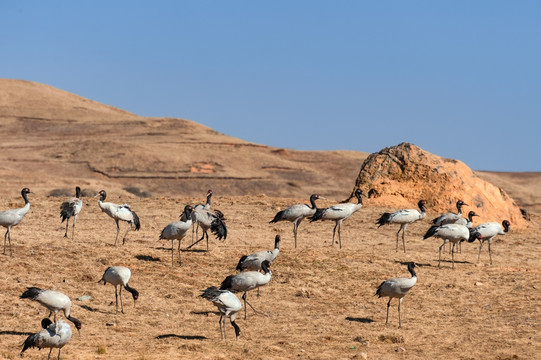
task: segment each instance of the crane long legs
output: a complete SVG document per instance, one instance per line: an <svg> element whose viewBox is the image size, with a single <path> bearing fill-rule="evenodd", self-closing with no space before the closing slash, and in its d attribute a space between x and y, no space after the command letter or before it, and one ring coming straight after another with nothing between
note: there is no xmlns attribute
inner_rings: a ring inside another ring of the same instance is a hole
<svg viewBox="0 0 541 360"><path fill-rule="evenodd" d="M9 244L10 253L10 257L12 257L12 252L11 237L10 232L11 226L8 226L7 230L4 237L4 249L3 254L6 255L6 240L8 240Z"/></svg>

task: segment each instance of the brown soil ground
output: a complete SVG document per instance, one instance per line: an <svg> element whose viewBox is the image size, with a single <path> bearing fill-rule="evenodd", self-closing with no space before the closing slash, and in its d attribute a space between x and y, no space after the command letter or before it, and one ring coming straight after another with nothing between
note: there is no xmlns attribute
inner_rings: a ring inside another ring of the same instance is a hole
<svg viewBox="0 0 541 360"><path fill-rule="evenodd" d="M396 226L376 228L375 222L381 213L392 209L371 206L368 198L363 208L342 224L343 249L331 245L333 223L302 223L299 230L299 247L294 249L291 223L268 224L277 211L304 199L269 198L265 196L215 197L213 207L225 213L230 234L226 241L211 240L209 253L201 242L193 251L182 251L183 266L170 266L170 242L157 241L161 228L177 219L184 204L199 202L203 199L160 197L144 199L111 193L108 200L119 203L129 202L141 218L142 227L139 232L130 232L126 245L114 247L115 223L99 209L96 198L84 198L85 205L78 219L75 240L63 238L64 228L59 219L59 205L65 199L30 194L32 205L30 213L12 232L14 257L1 255L3 265L0 298L0 358L17 359L26 334L40 330L40 320L48 313L38 303L18 298L28 286L57 289L68 294L73 300L72 315L83 322L81 337L76 334L62 352L62 359L363 359L534 359L541 353L541 264L539 260L540 232L536 225L523 232L513 231L493 241L493 265L489 265L486 245L477 266L478 243L464 244L453 271L447 251L440 269L437 263L440 240L421 238L435 213L427 213L427 219L410 226L407 232L407 253L394 251ZM240 256L261 249L272 249L275 234L282 235L281 252L272 267L273 279L261 291L261 297L250 291L248 300L265 315L258 315L248 308L248 320L239 315L237 322L242 330L240 339L235 341L232 327L227 323L228 341L221 340L216 309L211 303L199 297L200 290L219 283L234 270ZM386 278L408 275L404 262L417 262L418 283L404 299L402 309L403 328L398 330L397 301L391 303L389 325L385 327L386 299L374 296L377 286ZM125 297L125 314L115 312L113 286L97 284L106 266L127 265L132 271L131 286L139 290L140 298L135 308L130 296ZM1 194L0 210L21 205L20 199ZM48 350L29 349L23 356L28 359L44 359ZM75 300L82 295L91 295L90 301ZM321 206L334 203L337 199L322 200ZM183 248L190 244L191 237L183 241ZM539 224L540 217L534 214L534 223Z"/></svg>

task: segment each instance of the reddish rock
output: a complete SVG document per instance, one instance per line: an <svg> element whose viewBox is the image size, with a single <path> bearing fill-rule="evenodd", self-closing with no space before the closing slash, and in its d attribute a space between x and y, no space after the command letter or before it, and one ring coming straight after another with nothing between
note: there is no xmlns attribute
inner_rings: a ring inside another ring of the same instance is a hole
<svg viewBox="0 0 541 360"><path fill-rule="evenodd" d="M475 175L472 170L461 161L443 158L432 154L410 143L402 143L397 146L388 147L376 153L370 154L363 164L356 181L355 189L360 188L366 193L370 192L373 196L366 201L366 205L370 204L395 208L410 207L415 208L419 199L426 199L428 208L428 220L443 212L456 211L455 203L460 199L470 205L463 208L463 213L473 210L481 216L474 219L474 224L490 221L501 221L507 218L511 223L512 229L522 228L526 225L519 208L506 192Z"/></svg>

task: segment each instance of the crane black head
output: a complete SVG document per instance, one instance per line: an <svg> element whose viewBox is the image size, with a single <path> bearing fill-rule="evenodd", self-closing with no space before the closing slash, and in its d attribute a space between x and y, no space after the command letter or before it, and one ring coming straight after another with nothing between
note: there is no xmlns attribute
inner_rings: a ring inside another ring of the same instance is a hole
<svg viewBox="0 0 541 360"><path fill-rule="evenodd" d="M76 191L76 198L80 198L81 196L81 189L78 185L75 189Z"/></svg>
<svg viewBox="0 0 541 360"><path fill-rule="evenodd" d="M427 210L426 209L426 201L424 200L420 200L418 203L419 210L420 208L423 211Z"/></svg>
<svg viewBox="0 0 541 360"><path fill-rule="evenodd" d="M461 200L458 200L456 204L457 208L460 209L460 207L465 206L469 206L469 205L465 203Z"/></svg>
<svg viewBox="0 0 541 360"><path fill-rule="evenodd" d="M41 325L43 329L47 329L52 323L52 322L49 318L45 318L41 320Z"/></svg>
<svg viewBox="0 0 541 360"><path fill-rule="evenodd" d="M508 232L510 227L510 222L508 220L504 220L502 223L505 232Z"/></svg>
<svg viewBox="0 0 541 360"><path fill-rule="evenodd" d="M25 200L25 204L29 202L27 196L27 194L31 193L30 189L28 188L24 188L21 190L21 194L24 200Z"/></svg>
<svg viewBox="0 0 541 360"><path fill-rule="evenodd" d="M270 263L268 260L264 260L261 264L261 268L264 272L266 275L270 270L269 271Z"/></svg>
<svg viewBox="0 0 541 360"><path fill-rule="evenodd" d="M105 200L107 195L105 190L100 190L98 194L99 196L100 194L100 200L103 201Z"/></svg>

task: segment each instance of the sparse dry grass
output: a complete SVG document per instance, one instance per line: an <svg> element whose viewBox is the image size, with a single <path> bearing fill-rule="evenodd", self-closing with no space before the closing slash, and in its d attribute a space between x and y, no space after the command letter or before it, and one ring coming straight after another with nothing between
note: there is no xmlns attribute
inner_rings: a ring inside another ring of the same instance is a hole
<svg viewBox="0 0 541 360"><path fill-rule="evenodd" d="M65 359L344 359L401 359L534 359L541 353L541 269L539 228L532 227L526 232L511 232L493 243L494 266L488 266L488 254L483 250L480 265L476 265L477 244L464 244L463 253L456 255L456 270L450 268L450 254L445 254L441 269L437 268L437 249L440 243L433 239L421 240L429 221L410 225L407 234L408 254L394 251L396 226L376 228L375 220L386 209L371 207L368 199L364 208L343 223L343 249L329 246L334 223L302 223L299 230L299 249L293 247L292 225L288 223L268 224L277 209L288 204L284 199L249 197L215 198L213 206L225 212L231 236L224 242L211 240L211 252L205 252L203 243L194 251L182 252L184 267L170 267L170 242L157 241L160 230L168 223L177 219L183 205L201 199L155 198L129 200L142 222L141 232L131 232L126 246L113 247L115 223L98 209L96 199L87 199L78 221L75 241L64 239L58 211L62 199L36 196L31 196L32 209L23 222L13 230L14 257L1 256L3 262L0 289L0 356L9 359L17 359L25 336L12 334L39 331L41 318L48 314L39 304L18 298L28 285L65 291L74 301L72 314L83 322L81 337L76 334L62 352ZM251 303L269 316L256 315L248 308L248 319L237 318L242 331L240 341L233 341L233 328L227 323L228 342L220 339L216 309L212 304L198 297L200 290L219 283L234 270L239 256L256 250L272 248L277 232L282 235L281 254L272 266L273 278L259 299L253 291L248 296ZM413 260L419 264L417 285L403 301L403 329L397 329L397 302L392 303L389 327L385 327L386 300L373 296L380 282L390 277L408 275L404 262ZM132 268L131 286L139 290L140 298L135 309L129 293L125 298L125 314L115 313L113 286L97 284L106 266L123 265ZM26 359L45 359L48 350L29 349L25 354ZM1 201L0 209L11 207L13 202ZM77 301L81 295L91 295L91 300ZM183 248L192 240L185 239Z"/></svg>

